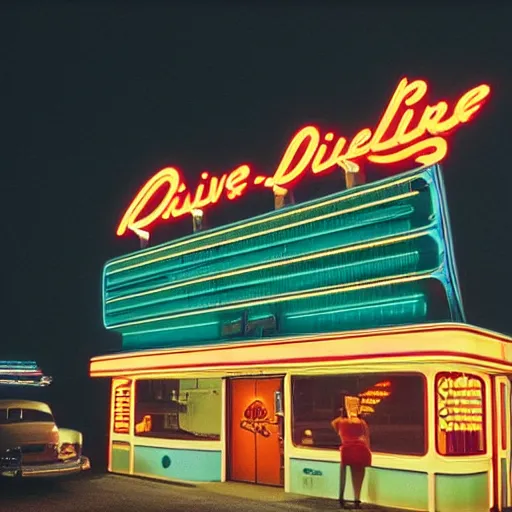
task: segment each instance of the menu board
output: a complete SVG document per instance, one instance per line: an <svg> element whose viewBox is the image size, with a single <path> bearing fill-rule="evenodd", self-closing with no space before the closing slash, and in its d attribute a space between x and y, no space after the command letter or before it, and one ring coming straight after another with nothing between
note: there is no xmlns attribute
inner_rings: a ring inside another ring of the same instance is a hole
<svg viewBox="0 0 512 512"><path fill-rule="evenodd" d="M128 379L115 379L113 383L113 399L114 403L113 418L113 429L114 433L124 434L128 434L130 430L131 391L131 381Z"/></svg>
<svg viewBox="0 0 512 512"><path fill-rule="evenodd" d="M438 377L437 384L437 409L439 430L444 432L463 431L481 431L483 427L484 404L483 399L483 384L480 378L474 376L457 374L445 374Z"/></svg>

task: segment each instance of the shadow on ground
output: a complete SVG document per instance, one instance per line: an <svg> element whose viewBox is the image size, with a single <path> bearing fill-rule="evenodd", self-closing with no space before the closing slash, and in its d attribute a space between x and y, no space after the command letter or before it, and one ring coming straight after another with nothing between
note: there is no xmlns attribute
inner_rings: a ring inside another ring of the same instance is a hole
<svg viewBox="0 0 512 512"><path fill-rule="evenodd" d="M23 479L0 477L0 494L2 501L12 499L10 500L21 501L25 498L29 499L51 495L64 494L69 491L69 484L80 479L88 480L103 477L105 473L91 472L56 478L29 478Z"/></svg>

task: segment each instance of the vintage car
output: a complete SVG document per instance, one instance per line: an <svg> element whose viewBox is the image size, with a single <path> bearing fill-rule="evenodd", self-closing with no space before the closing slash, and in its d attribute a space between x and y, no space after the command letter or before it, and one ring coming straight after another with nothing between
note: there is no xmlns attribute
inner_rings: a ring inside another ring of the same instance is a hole
<svg viewBox="0 0 512 512"><path fill-rule="evenodd" d="M88 458L82 455L82 434L78 431L57 427L51 409L46 403L31 400L11 399L0 399L0 476L21 477L53 477L67 475L90 469L90 462Z"/></svg>

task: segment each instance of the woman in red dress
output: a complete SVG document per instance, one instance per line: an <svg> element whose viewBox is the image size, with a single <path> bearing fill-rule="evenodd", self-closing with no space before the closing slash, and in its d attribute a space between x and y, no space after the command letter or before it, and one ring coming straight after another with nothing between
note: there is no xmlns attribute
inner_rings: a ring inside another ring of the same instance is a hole
<svg viewBox="0 0 512 512"><path fill-rule="evenodd" d="M360 494L365 474L365 468L371 466L372 458L369 443L369 431L367 423L359 417L359 398L352 396L344 396L344 406L340 410L340 416L334 419L331 423L332 428L338 433L341 441L340 490L339 499L341 508L345 508L344 492L346 477L346 467L350 465L352 478L355 502L355 508L361 508Z"/></svg>

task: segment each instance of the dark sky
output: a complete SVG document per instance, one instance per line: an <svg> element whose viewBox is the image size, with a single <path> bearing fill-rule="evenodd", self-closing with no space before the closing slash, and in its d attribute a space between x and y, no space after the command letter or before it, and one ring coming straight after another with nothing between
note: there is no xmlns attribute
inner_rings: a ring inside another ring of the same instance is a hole
<svg viewBox="0 0 512 512"><path fill-rule="evenodd" d="M268 173L277 164L293 132L308 123L334 127L336 133L351 136L364 126L374 127L401 77L427 79L433 100L454 99L477 84L490 83L493 96L473 122L460 128L449 140L451 151L444 168L457 260L468 322L512 335L511 286L511 100L512 10L487 3L455 6L450 8L402 7L403 2L387 2L386 8L334 7L336 2L273 2L263 7L251 7L251 2L205 1L180 8L178 2L127 2L19 2L0 7L1 174L2 178L4 288L1 357L33 357L60 381L72 382L86 375L88 357L117 347L119 339L103 329L101 315L101 269L107 259L136 249L136 240L115 237L116 224L139 187L162 166L177 165L193 185L202 170L221 173L247 161ZM271 209L271 197L248 197L217 209L210 219L216 225ZM332 177L311 179L309 189L313 195L341 185ZM165 226L167 240L190 232L189 220Z"/></svg>

